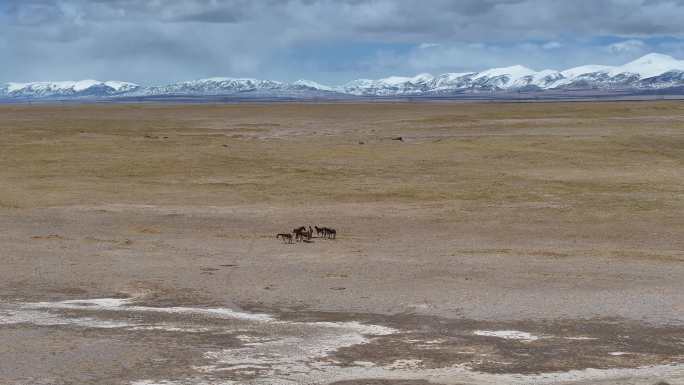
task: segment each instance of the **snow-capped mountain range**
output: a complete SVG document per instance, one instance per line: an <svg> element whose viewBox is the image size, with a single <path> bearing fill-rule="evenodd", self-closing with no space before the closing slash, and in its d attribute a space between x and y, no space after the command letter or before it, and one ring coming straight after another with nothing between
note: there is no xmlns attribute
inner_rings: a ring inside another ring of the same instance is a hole
<svg viewBox="0 0 684 385"><path fill-rule="evenodd" d="M481 72L447 73L436 76L425 74L409 77L394 76L376 80L360 79L338 86L326 86L310 80L300 80L292 83L244 78L213 78L181 82L162 86L141 86L130 82L88 80L78 81L11 83L0 85L0 99L47 99L149 97L206 96L269 97L307 98L316 97L373 97L440 96L458 95L485 92L518 92L558 90L644 91L684 87L684 60L678 60L666 55L652 53L621 66L586 65L561 71L549 70L536 71L520 65L489 69Z"/></svg>
<svg viewBox="0 0 684 385"><path fill-rule="evenodd" d="M111 96L129 93L141 88L139 85L133 83L116 81L80 80L82 81L30 82L32 83L7 83L0 86L0 97L39 98L49 97L102 96Z"/></svg>

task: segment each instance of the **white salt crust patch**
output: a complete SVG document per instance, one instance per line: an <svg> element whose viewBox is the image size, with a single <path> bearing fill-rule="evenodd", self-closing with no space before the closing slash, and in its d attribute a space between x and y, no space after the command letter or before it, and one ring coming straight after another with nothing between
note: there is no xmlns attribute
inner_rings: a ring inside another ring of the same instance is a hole
<svg viewBox="0 0 684 385"><path fill-rule="evenodd" d="M203 357L215 363L193 368L201 374L226 371L243 376L263 375L267 377L306 373L326 367L335 367L335 362L322 362L327 356L341 348L369 342L369 337L397 333L397 329L376 325L368 325L357 322L294 322L277 320L270 315L241 312L226 308L154 307L134 305L131 299L104 298L100 299L28 303L0 307L0 324L26 323L43 326L58 325L72 325L94 328L125 328L129 330L162 330L176 332L193 332L216 331L216 327L196 327L168 322L152 323L121 321L109 321L91 317L73 318L54 312L56 310L77 310L85 312L114 311L141 313L187 314L241 321L240 327L266 336L239 333L236 337L244 343L243 347L206 352ZM137 384L204 384L206 379L137 382ZM225 332L238 333L242 330L232 325ZM285 337L278 335L278 330L284 330Z"/></svg>
<svg viewBox="0 0 684 385"><path fill-rule="evenodd" d="M609 352L608 354L612 356L618 356L631 355L634 353L624 352Z"/></svg>
<svg viewBox="0 0 684 385"><path fill-rule="evenodd" d="M564 339L569 340L576 340L580 341L585 340L597 340L598 338L582 336L579 336L575 337L563 337Z"/></svg>
<svg viewBox="0 0 684 385"><path fill-rule="evenodd" d="M241 321L238 326L232 324L222 332L234 334L245 344L238 348L204 352L204 357L212 364L191 368L197 373L181 379L143 379L131 382L131 385L224 385L243 384L266 385L290 385L306 383L327 383L336 381L367 378L400 379L427 379L433 382L448 384L464 383L490 385L497 384L534 385L581 382L609 382L627 385L643 383L652 379L684 379L684 365L663 365L629 369L591 369L533 375L493 374L474 372L466 365L432 369L422 368L420 360L397 360L386 366L378 366L371 362L359 361L350 366L338 366L329 355L341 348L366 343L374 336L396 334L398 330L378 325L370 325L357 322L293 322L277 320L268 314L255 314L220 308L214 309L183 307L160 308L134 305L131 299L106 299L16 304L0 304L0 324L32 324L41 326L60 325L96 328L125 328L135 330L165 330L180 333L215 331L219 326L177 324L170 321L151 323L103 319L92 317L68 317L51 310L62 310L148 312L175 314L190 314ZM532 341L542 338L526 332L510 330L477 330L474 334L484 336L525 341ZM238 381L212 379L212 373L228 372L247 377ZM582 337L566 337L570 339L590 339ZM626 352L611 352L615 356ZM426 343L438 343L443 341L435 340Z"/></svg>
<svg viewBox="0 0 684 385"><path fill-rule="evenodd" d="M191 314L251 321L272 321L273 317L267 314L241 312L226 308L204 308L182 307L155 307L131 305L133 299L123 299L104 298L100 299L80 300L72 300L56 302L49 302L27 303L22 306L26 308L50 309L98 310L140 312L154 312L176 314Z"/></svg>
<svg viewBox="0 0 684 385"><path fill-rule="evenodd" d="M538 340L541 337L539 337L527 332L512 330L500 330L496 331L484 330L477 330L472 333L479 336L495 337L498 338L515 340L532 341Z"/></svg>

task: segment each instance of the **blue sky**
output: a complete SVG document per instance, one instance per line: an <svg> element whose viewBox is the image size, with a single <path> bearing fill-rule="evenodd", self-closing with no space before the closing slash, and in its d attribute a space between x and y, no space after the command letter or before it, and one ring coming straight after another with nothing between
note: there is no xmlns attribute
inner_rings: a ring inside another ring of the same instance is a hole
<svg viewBox="0 0 684 385"><path fill-rule="evenodd" d="M467 71L520 64L539 70L544 68L563 69L582 64L621 64L650 52L658 52L684 59L684 0L279 0L0 0L0 81L71 80L90 78L105 80L127 80L145 84L157 84L215 76L255 77L289 81L305 78L331 84L342 83L355 78Z"/></svg>

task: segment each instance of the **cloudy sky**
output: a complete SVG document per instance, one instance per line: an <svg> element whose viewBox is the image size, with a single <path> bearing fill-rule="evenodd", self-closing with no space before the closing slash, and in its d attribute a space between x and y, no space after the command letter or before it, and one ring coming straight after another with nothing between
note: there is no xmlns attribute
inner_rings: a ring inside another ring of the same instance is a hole
<svg viewBox="0 0 684 385"><path fill-rule="evenodd" d="M649 52L665 53L684 60L684 0L248 0L0 0L0 81L71 80L88 78L127 80L149 85L216 76L256 77L290 81L305 78L327 83L341 83L355 78L465 71L520 64L539 70L546 68L562 69L581 64L621 64Z"/></svg>

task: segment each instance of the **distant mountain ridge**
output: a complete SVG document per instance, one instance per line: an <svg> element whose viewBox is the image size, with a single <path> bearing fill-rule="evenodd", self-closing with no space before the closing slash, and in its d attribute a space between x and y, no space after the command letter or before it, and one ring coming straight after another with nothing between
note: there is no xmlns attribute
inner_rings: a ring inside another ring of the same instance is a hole
<svg viewBox="0 0 684 385"><path fill-rule="evenodd" d="M536 71L520 65L490 69L478 72L447 73L436 76L429 74L422 74L412 77L393 76L380 79L358 79L339 86L328 86L309 80L301 80L291 83L260 79L220 77L180 82L161 86L141 86L131 82L89 80L73 81L17 83L0 84L0 99L56 99L93 98L108 99L130 97L216 96L239 97L290 98L339 97L343 96L360 97L389 97L444 96L490 92L541 92L553 90L597 90L609 92L619 90L645 91L684 87L684 61L662 54L652 53L621 66L585 65L561 71L549 70Z"/></svg>
<svg viewBox="0 0 684 385"><path fill-rule="evenodd" d="M139 85L128 82L112 81L83 80L79 81L36 82L26 83L7 83L0 86L0 97L38 98L60 96L114 96L132 92L141 88Z"/></svg>

